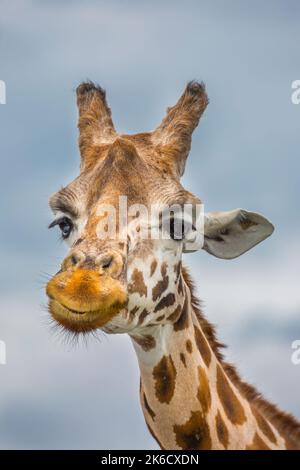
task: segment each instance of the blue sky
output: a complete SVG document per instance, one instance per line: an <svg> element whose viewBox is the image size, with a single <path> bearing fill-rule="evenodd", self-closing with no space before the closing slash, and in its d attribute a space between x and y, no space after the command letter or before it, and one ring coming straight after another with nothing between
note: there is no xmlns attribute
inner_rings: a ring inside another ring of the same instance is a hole
<svg viewBox="0 0 300 470"><path fill-rule="evenodd" d="M0 448L130 448L157 447L145 429L138 401L138 367L130 342L126 336L105 337L74 349L52 334L42 306L47 301L42 287L45 273L54 273L67 250L46 227L52 218L47 205L48 196L77 175L79 164L74 90L80 81L90 78L106 88L116 127L121 132L137 132L154 128L163 117L166 107L175 103L188 80L199 79L206 83L210 104L196 132L183 183L203 200L207 210L228 210L239 207L264 213L275 224L276 230L272 238L237 260L228 262L215 259L204 253L186 255L185 260L192 270L209 319L217 324L220 338L228 344L228 358L236 363L245 378L253 383L270 398L299 417L300 367L290 362L292 340L300 338L299 315L299 191L300 107L291 103L291 82L300 78L300 4L296 0L234 1L128 1L2 1L0 19L0 77L7 85L7 105L0 105L1 211L1 291L0 338L7 343L7 366L0 366Z"/></svg>

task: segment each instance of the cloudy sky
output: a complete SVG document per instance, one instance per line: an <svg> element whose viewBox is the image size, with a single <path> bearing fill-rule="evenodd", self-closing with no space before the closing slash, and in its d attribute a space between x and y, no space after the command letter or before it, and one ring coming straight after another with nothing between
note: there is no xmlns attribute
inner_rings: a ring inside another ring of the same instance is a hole
<svg viewBox="0 0 300 470"><path fill-rule="evenodd" d="M2 0L0 16L0 77L7 85L7 105L0 105L1 208L0 337L7 344L7 366L0 365L0 448L111 448L158 448L146 430L138 401L139 366L127 336L100 336L99 341L90 340L87 345L70 346L52 332L44 306L46 302L43 286L47 275L55 272L66 250L54 232L46 229L52 217L47 205L48 196L77 175L79 162L74 91L79 82L88 78L106 87L117 130L129 133L152 129L160 122L166 107L176 101L189 79L205 80L211 103L194 136L193 145L183 182L187 188L202 198L208 210L228 210L239 207L264 213L277 226L274 235L252 251L233 261L217 260L204 252L184 256L194 276L209 319L217 324L220 338L229 345L227 357L238 365L243 377L257 386L269 398L300 418L300 367L291 363L291 341L300 339L299 240L300 106L291 103L291 82L300 78L300 3L296 0L242 0L204 0L138 2L121 0L101 1Z"/></svg>

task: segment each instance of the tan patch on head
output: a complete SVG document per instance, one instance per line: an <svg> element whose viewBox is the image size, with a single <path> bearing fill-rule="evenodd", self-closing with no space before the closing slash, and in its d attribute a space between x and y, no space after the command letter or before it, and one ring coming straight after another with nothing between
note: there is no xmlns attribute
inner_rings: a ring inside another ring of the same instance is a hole
<svg viewBox="0 0 300 470"><path fill-rule="evenodd" d="M188 339L186 342L186 347L187 351L191 354L193 349L192 342Z"/></svg>
<svg viewBox="0 0 300 470"><path fill-rule="evenodd" d="M246 450L271 450L271 449L260 437L256 432L253 441L250 445L246 446Z"/></svg>
<svg viewBox="0 0 300 470"><path fill-rule="evenodd" d="M136 268L135 268L131 277L131 281L128 285L128 291L130 294L135 293L139 293L141 297L142 296L147 296L147 287L145 284L144 280L143 273Z"/></svg>
<svg viewBox="0 0 300 470"><path fill-rule="evenodd" d="M244 409L237 397L228 381L228 380L219 364L217 366L217 390L219 397L220 401L222 404L227 417L234 424L243 424L246 420Z"/></svg>
<svg viewBox="0 0 300 470"><path fill-rule="evenodd" d="M208 425L204 419L203 414L199 411L193 412L192 410L190 419L186 423L182 425L174 425L173 427L176 438L176 442L179 447L184 450L207 450L211 449L212 443Z"/></svg>
<svg viewBox="0 0 300 470"><path fill-rule="evenodd" d="M201 405L202 410L204 414L207 414L211 406L211 396L208 379L205 371L204 368L199 366L198 368L199 386L198 388L197 397Z"/></svg>
<svg viewBox="0 0 300 470"><path fill-rule="evenodd" d="M151 408L146 397L145 393L143 393L143 395L144 405L146 410L152 419L153 421L156 415L155 413Z"/></svg>
<svg viewBox="0 0 300 470"><path fill-rule="evenodd" d="M189 323L188 308L188 298L186 294L184 304L180 315L178 319L174 324L174 329L175 331L179 331L184 329L188 327Z"/></svg>
<svg viewBox="0 0 300 470"><path fill-rule="evenodd" d="M176 371L171 355L167 356L163 356L159 363L154 367L153 372L153 376L155 384L155 392L156 396L161 403L170 403L171 400L174 394L175 388Z"/></svg>
<svg viewBox="0 0 300 470"><path fill-rule="evenodd" d="M218 410L216 417L216 429L218 438L220 442L224 447L226 449L227 449L229 440L229 435L228 430L224 421L219 411Z"/></svg>
<svg viewBox="0 0 300 470"><path fill-rule="evenodd" d="M156 342L153 336L149 335L141 336L136 336L132 335L132 339L138 344L141 346L144 351L148 351L156 347Z"/></svg>
<svg viewBox="0 0 300 470"><path fill-rule="evenodd" d="M258 410L256 410L253 406L252 411L253 413L257 422L258 426L263 433L271 442L275 444L277 441L275 436L271 428L271 427L265 418L260 414Z"/></svg>
<svg viewBox="0 0 300 470"><path fill-rule="evenodd" d="M210 348L206 339L200 329L195 325L194 327L195 331L195 338L197 346L200 352L200 354L203 360L207 367L209 367L211 360L211 356L212 356Z"/></svg>
<svg viewBox="0 0 300 470"><path fill-rule="evenodd" d="M158 281L156 285L152 290L152 297L153 301L155 301L165 292L168 287L169 283L169 279L167 275L166 274L167 270L166 267L166 263L163 263L161 269L162 279Z"/></svg>
<svg viewBox="0 0 300 470"><path fill-rule="evenodd" d="M154 310L155 314L158 311L170 306L172 306L175 302L175 296L173 293L169 293L159 301Z"/></svg>

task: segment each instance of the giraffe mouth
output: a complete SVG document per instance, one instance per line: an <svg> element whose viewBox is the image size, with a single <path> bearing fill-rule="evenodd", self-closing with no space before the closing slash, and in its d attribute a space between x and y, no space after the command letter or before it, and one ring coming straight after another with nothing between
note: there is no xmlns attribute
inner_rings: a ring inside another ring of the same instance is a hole
<svg viewBox="0 0 300 470"><path fill-rule="evenodd" d="M60 304L62 307L73 314L78 315L84 315L90 312L87 311L81 311L75 310L66 306L67 305L61 304Z"/></svg>
<svg viewBox="0 0 300 470"><path fill-rule="evenodd" d="M66 329L75 333L86 332L101 328L109 322L124 309L125 305L124 303L117 302L109 307L90 311L77 311L66 306L54 299L50 299L49 304L49 311L52 317L55 321Z"/></svg>

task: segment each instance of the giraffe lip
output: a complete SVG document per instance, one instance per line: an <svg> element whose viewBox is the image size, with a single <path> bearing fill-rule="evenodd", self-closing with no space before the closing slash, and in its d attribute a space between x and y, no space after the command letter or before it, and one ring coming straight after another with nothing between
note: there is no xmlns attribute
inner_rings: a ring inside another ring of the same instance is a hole
<svg viewBox="0 0 300 470"><path fill-rule="evenodd" d="M58 305L69 312L76 315L83 315L87 313L91 313L92 312L86 311L79 311L71 308L67 306L63 303L60 301L59 301L52 296L50 295L48 295L48 296L50 300L50 304L53 303Z"/></svg>
<svg viewBox="0 0 300 470"><path fill-rule="evenodd" d="M79 315L83 315L87 313L91 313L90 312L84 311L79 312L79 311L72 309L61 303L61 304L65 309L74 314Z"/></svg>
<svg viewBox="0 0 300 470"><path fill-rule="evenodd" d="M82 316L88 314L99 313L100 309L93 310L81 311L76 310L71 308L67 306L61 302L58 301L54 299L52 299L53 302L53 300L62 307L69 312L75 315Z"/></svg>
<svg viewBox="0 0 300 470"><path fill-rule="evenodd" d="M88 332L103 327L124 308L125 304L116 303L115 305L111 306L109 310L102 309L79 312L73 309L67 307L58 301L52 298L49 304L49 311L55 321L56 321L68 330L72 331L76 333L81 332Z"/></svg>

